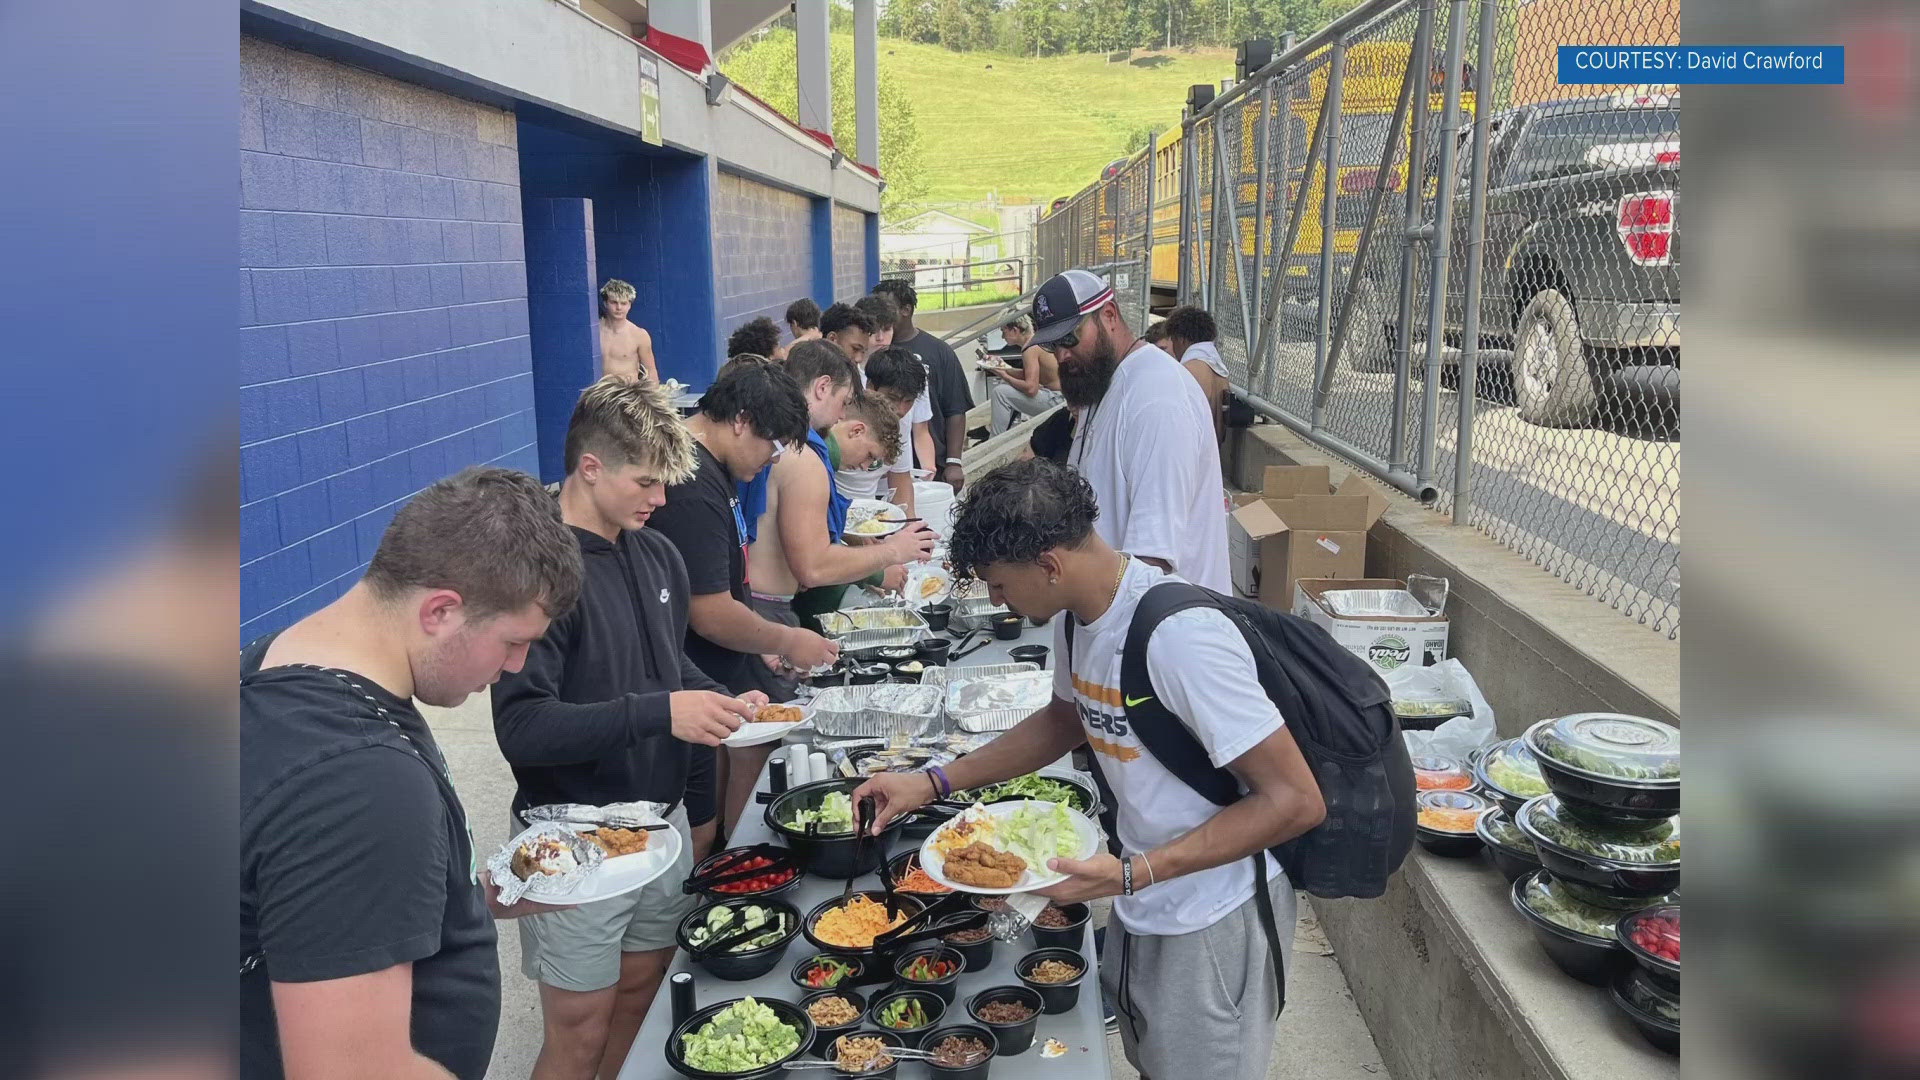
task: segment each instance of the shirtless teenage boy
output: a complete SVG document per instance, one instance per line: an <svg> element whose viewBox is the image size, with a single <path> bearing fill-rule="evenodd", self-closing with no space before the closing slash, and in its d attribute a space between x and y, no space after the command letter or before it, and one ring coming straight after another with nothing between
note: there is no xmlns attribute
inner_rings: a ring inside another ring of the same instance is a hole
<svg viewBox="0 0 1920 1080"><path fill-rule="evenodd" d="M600 290L601 314L599 328L602 353L602 375L614 375L632 381L658 385L659 379L650 333L627 319L637 292L632 285L619 279L609 279Z"/></svg>

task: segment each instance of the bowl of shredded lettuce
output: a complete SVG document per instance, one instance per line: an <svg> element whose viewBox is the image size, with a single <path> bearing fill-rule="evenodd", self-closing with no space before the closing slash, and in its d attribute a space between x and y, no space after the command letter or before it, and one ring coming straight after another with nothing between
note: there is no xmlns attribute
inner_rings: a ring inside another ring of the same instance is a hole
<svg viewBox="0 0 1920 1080"><path fill-rule="evenodd" d="M805 1012L792 1002L747 997L712 1005L693 1014L668 1041L667 1054L673 1069L696 1080L723 1077L733 1080L774 1075L811 1043L815 1027Z"/></svg>

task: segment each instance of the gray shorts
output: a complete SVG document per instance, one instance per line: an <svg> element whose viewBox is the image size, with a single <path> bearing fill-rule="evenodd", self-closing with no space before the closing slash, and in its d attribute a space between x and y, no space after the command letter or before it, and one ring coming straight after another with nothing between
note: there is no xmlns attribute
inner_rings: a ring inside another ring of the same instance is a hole
<svg viewBox="0 0 1920 1080"><path fill-rule="evenodd" d="M693 867L692 843L685 808L677 807L667 818L681 836L681 854L673 866L650 883L631 893L561 911L525 917L518 921L522 971L528 978L562 990L589 992L613 987L619 981L621 953L645 952L674 947L678 923L698 905L700 897L683 893L681 886Z"/></svg>
<svg viewBox="0 0 1920 1080"><path fill-rule="evenodd" d="M1100 968L1102 987L1115 1005L1125 1056L1139 1073L1152 1080L1176 1080L1186 1076L1249 1078L1267 1077L1274 1046L1277 996L1270 950L1261 928L1254 899L1204 930L1175 936L1130 935L1116 918L1109 923ZM1289 971L1298 900L1290 884L1283 878L1272 883L1275 917Z"/></svg>
<svg viewBox="0 0 1920 1080"><path fill-rule="evenodd" d="M771 671L759 656L742 657L737 685L731 687L737 694L758 690L765 692L773 703L782 703L792 700L798 693L798 681ZM753 594L750 599L751 609L767 620L786 626L796 627L801 624L792 607L791 599L782 600Z"/></svg>

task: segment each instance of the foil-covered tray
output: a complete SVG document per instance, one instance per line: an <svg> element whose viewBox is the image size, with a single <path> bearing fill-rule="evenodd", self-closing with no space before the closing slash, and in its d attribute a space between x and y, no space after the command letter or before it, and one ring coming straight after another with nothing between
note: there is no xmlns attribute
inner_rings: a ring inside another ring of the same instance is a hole
<svg viewBox="0 0 1920 1080"><path fill-rule="evenodd" d="M991 619L994 615L1010 611L1003 605L994 604L988 595L951 600L953 609L949 619L951 625L967 631L987 629Z"/></svg>
<svg viewBox="0 0 1920 1080"><path fill-rule="evenodd" d="M939 719L942 711L944 690L924 683L917 684L889 683L825 688L812 700L813 720L817 734L827 738L917 738Z"/></svg>
<svg viewBox="0 0 1920 1080"><path fill-rule="evenodd" d="M923 685L939 685L943 690L946 713L960 731L971 734L1005 731L1045 704L1052 697L1052 674L1031 663L1002 663L944 668L937 677L922 676Z"/></svg>
<svg viewBox="0 0 1920 1080"><path fill-rule="evenodd" d="M522 824L533 825L545 822L635 828L662 822L668 804L653 802L626 802L594 806L575 804L555 804L528 808L520 813Z"/></svg>
<svg viewBox="0 0 1920 1080"><path fill-rule="evenodd" d="M929 636L930 632L925 619L916 612L903 607L872 607L825 613L820 618L823 635L839 644L843 652L892 645L912 645Z"/></svg>

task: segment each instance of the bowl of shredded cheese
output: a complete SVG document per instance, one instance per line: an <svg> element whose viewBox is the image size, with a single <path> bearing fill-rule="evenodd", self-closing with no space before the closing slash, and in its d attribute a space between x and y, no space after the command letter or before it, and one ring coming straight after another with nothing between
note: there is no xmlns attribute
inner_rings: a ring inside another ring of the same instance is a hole
<svg viewBox="0 0 1920 1080"><path fill-rule="evenodd" d="M877 936L897 927L922 910L922 902L908 895L896 894L894 915L888 915L884 892L876 890L855 891L844 900L836 896L820 904L809 913L803 923L802 931L807 940L822 950L841 954L872 956Z"/></svg>

